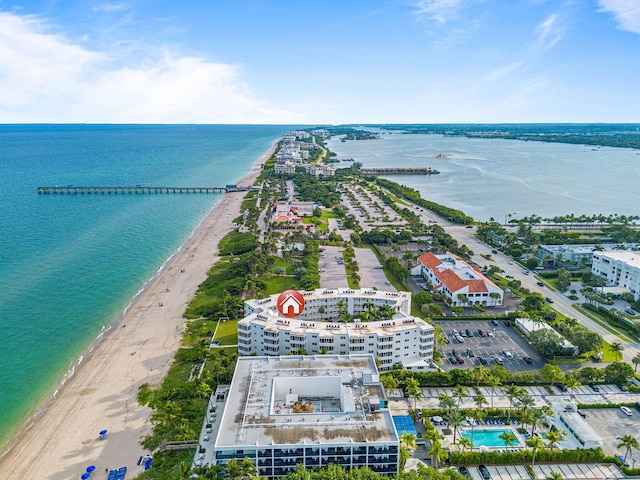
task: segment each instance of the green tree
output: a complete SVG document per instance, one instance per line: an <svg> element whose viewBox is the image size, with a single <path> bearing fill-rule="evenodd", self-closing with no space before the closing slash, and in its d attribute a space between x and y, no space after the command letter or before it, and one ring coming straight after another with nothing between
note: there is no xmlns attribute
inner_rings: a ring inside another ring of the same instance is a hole
<svg viewBox="0 0 640 480"><path fill-rule="evenodd" d="M474 449L473 448L473 444L471 440L469 438L461 436L458 441L459 446L462 447L463 451L468 448L470 450Z"/></svg>
<svg viewBox="0 0 640 480"><path fill-rule="evenodd" d="M527 267L531 270L533 270L539 266L539 260L535 257L531 257L527 259L525 263Z"/></svg>
<svg viewBox="0 0 640 480"><path fill-rule="evenodd" d="M630 453L635 449L640 451L640 445L637 438L631 435L625 435L621 437L616 437L620 442L616 447L617 450L624 448L625 451L624 460L625 462Z"/></svg>
<svg viewBox="0 0 640 480"><path fill-rule="evenodd" d="M562 380L563 376L561 369L557 365L545 364L541 370L540 373L542 377L545 381L549 382L553 388L554 383L558 381Z"/></svg>
<svg viewBox="0 0 640 480"><path fill-rule="evenodd" d="M571 277L570 273L563 269L562 269L558 271L558 275L557 280L558 289L563 292L567 290L571 283Z"/></svg>
<svg viewBox="0 0 640 480"><path fill-rule="evenodd" d="M447 412L450 412L456 405L455 399L451 396L446 393L442 393L438 396L439 402L439 408Z"/></svg>
<svg viewBox="0 0 640 480"><path fill-rule="evenodd" d="M560 429L552 430L547 433L547 446L549 449L549 453L551 453L554 447L565 438L566 432Z"/></svg>
<svg viewBox="0 0 640 480"><path fill-rule="evenodd" d="M615 362L608 365L604 368L604 381L608 383L626 383L629 378L633 377L634 373L633 371L633 367L625 362Z"/></svg>
<svg viewBox="0 0 640 480"><path fill-rule="evenodd" d="M399 382L397 378L389 374L385 374L380 376L380 380L383 386L387 392L388 396L392 396L392 390L398 388Z"/></svg>
<svg viewBox="0 0 640 480"><path fill-rule="evenodd" d="M564 477L560 472L556 471L552 471L546 478L546 480L564 480Z"/></svg>
<svg viewBox="0 0 640 480"><path fill-rule="evenodd" d="M439 468L442 462L444 462L448 457L448 452L437 439L432 444L429 451L429 455L432 457L432 461L435 468Z"/></svg>
<svg viewBox="0 0 640 480"><path fill-rule="evenodd" d="M640 353L637 353L631 360L634 365L634 373L637 373L637 369L639 364L640 364Z"/></svg>
<svg viewBox="0 0 640 480"><path fill-rule="evenodd" d="M504 390L505 394L509 400L508 421L510 421L512 409L513 409L514 400L522 396L525 391L523 388L513 384L507 386Z"/></svg>
<svg viewBox="0 0 640 480"><path fill-rule="evenodd" d="M622 358L622 353L624 349L624 346L619 342L614 342L609 345L609 350L614 353L617 361L620 361Z"/></svg>
<svg viewBox="0 0 640 480"><path fill-rule="evenodd" d="M518 441L516 436L511 432L504 432L498 436L505 443L505 447L509 447L516 443Z"/></svg>
<svg viewBox="0 0 640 480"><path fill-rule="evenodd" d="M544 446L544 442L541 438L536 436L532 436L526 441L526 445L530 448L531 448L533 452L532 459L532 467L535 463L535 460L538 450Z"/></svg>
<svg viewBox="0 0 640 480"><path fill-rule="evenodd" d="M468 390L465 386L461 385L457 385L453 388L452 392L452 396L457 399L457 408L460 408L460 403L461 405L462 398L469 396L469 394Z"/></svg>
<svg viewBox="0 0 640 480"><path fill-rule="evenodd" d="M453 442L451 443L456 443L456 437L458 428L462 423L465 419L465 415L458 409L455 409L444 415L449 426L453 427Z"/></svg>
<svg viewBox="0 0 640 480"><path fill-rule="evenodd" d="M423 393L418 382L415 378L409 378L405 380L405 390L414 401L414 411L417 407L417 401L423 397Z"/></svg>

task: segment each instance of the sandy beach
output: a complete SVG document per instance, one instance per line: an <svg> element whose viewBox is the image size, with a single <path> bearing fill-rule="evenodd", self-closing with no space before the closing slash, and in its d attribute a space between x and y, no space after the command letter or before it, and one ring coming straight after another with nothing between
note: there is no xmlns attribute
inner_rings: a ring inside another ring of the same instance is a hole
<svg viewBox="0 0 640 480"><path fill-rule="evenodd" d="M231 193L225 195L203 222L187 244L129 310L118 327L96 347L90 358L67 383L51 406L26 432L22 432L14 446L0 460L0 478L14 480L29 478L60 480L79 478L89 464L97 467L91 478L106 479L105 469L127 466L131 478L143 469L137 465L138 458L147 453L139 442L151 430L150 409L137 403L137 394L141 383L161 383L181 342L185 321L183 314L198 285L205 280L209 269L217 260L217 246L220 239L231 230L231 220L238 215L245 193ZM269 151L259 159L250 173L237 182L241 185L251 185L260 172L263 164L277 147L274 141ZM98 431L108 429L108 436L100 441Z"/></svg>

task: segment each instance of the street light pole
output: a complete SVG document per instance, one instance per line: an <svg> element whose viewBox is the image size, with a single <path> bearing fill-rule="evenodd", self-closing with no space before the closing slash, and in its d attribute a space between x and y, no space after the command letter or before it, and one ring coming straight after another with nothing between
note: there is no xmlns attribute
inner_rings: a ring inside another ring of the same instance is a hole
<svg viewBox="0 0 640 480"><path fill-rule="evenodd" d="M516 212L511 212L513 213L509 213L505 214L505 218L504 225L507 226L507 218L511 218L513 214L514 215L518 213Z"/></svg>

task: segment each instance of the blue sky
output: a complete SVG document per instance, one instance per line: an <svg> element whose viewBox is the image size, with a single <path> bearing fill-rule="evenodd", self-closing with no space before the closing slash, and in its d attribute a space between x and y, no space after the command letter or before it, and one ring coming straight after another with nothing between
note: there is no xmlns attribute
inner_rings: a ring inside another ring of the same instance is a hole
<svg viewBox="0 0 640 480"><path fill-rule="evenodd" d="M640 0L181 0L0 0L0 123L48 122L59 123L444 123L583 122L640 122Z"/></svg>

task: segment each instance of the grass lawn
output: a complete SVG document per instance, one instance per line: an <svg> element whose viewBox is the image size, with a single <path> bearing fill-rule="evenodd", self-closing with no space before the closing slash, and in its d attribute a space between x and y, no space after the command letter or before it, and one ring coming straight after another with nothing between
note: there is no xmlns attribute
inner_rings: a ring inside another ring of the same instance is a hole
<svg viewBox="0 0 640 480"><path fill-rule="evenodd" d="M237 326L238 320L228 320L226 321L220 321L215 335L214 340L219 342L222 345L237 345Z"/></svg>
<svg viewBox="0 0 640 480"><path fill-rule="evenodd" d="M283 291L291 289L299 289L299 285L298 280L294 277L275 276L264 280L267 286L265 296L277 293L281 293Z"/></svg>

